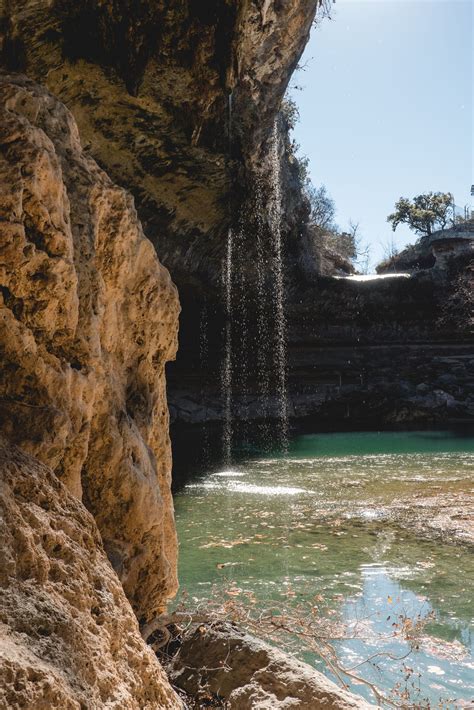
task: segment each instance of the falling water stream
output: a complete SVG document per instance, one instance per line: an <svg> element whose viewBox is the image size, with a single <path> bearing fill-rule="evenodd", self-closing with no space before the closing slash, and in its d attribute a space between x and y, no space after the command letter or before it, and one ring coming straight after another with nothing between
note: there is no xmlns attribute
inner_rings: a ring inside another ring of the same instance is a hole
<svg viewBox="0 0 474 710"><path fill-rule="evenodd" d="M271 169L271 185L272 191L270 203L270 214L272 230L274 241L273 250L273 286L274 290L275 310L276 364L277 370L277 394L280 426L281 444L285 451L288 446L288 414L287 391L287 364L286 341L285 290L282 251L282 200L280 150L280 140L277 121L276 119L273 128L270 147Z"/></svg>
<svg viewBox="0 0 474 710"><path fill-rule="evenodd" d="M223 266L222 280L225 297L225 334L224 355L221 376L221 387L223 396L224 412L223 443L223 458L225 463L229 464L231 460L232 446L232 368L233 364L232 359L232 294L233 260L233 227L229 225L227 233L226 251ZM232 147L232 91L228 97L228 156L230 162Z"/></svg>
<svg viewBox="0 0 474 710"><path fill-rule="evenodd" d="M224 265L223 276L223 282L225 293L225 345L224 358L222 372L222 387L224 398L224 418L223 441L223 454L225 463L229 464L231 460L232 444L232 330L232 267L233 245L233 235L232 228L229 227L227 234L226 256Z"/></svg>
<svg viewBox="0 0 474 710"><path fill-rule="evenodd" d="M201 375L201 400L205 402L205 395L208 383L207 374L209 367L209 353L208 330L208 312L207 305L203 304L200 315L199 334L199 367ZM202 434L202 444L203 460L209 465L210 457L210 450L209 433L206 427Z"/></svg>
<svg viewBox="0 0 474 710"><path fill-rule="evenodd" d="M234 433L233 418L238 406L239 420L247 418L250 392L249 381L249 319L256 320L256 338L254 344L256 359L256 388L259 398L259 418L263 421L262 428L268 428L268 417L277 418L280 447L284 452L288 446L287 363L286 340L285 285L282 245L282 193L280 160L281 144L277 121L275 121L269 143L269 188L266 205L264 198L264 183L255 185L254 202L256 293L258 301L256 310L251 309L248 297L247 272L249 268L249 252L248 235L242 219L236 227L232 223L232 208L229 208L230 225L227 232L226 248L222 271L225 316L224 347L221 371L221 385L224 414L223 435L223 459L226 464L231 464ZM230 161L232 153L232 94L228 96L228 148ZM238 346L238 353L233 352Z"/></svg>
<svg viewBox="0 0 474 710"><path fill-rule="evenodd" d="M262 187L257 181L254 199L254 204L256 223L256 279L257 297L258 301L257 310L257 342L255 343L257 355L257 388L261 403L260 412L262 420L261 428L262 440L268 439L268 405L270 393L270 381L268 364L269 358L268 315L266 282L265 239L265 227L263 217L263 204Z"/></svg>

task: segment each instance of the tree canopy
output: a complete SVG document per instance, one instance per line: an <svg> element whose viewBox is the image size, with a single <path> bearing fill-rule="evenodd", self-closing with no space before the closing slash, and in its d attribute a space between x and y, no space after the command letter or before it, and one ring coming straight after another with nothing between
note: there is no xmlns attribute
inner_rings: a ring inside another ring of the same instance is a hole
<svg viewBox="0 0 474 710"><path fill-rule="evenodd" d="M452 209L453 197L451 193L433 192L428 192L417 196L410 200L407 198L401 197L395 205L395 211L387 217L387 221L391 222L393 231L395 231L399 224L404 223L411 229L420 235L430 236L435 229L443 229L447 226L448 221L452 214Z"/></svg>

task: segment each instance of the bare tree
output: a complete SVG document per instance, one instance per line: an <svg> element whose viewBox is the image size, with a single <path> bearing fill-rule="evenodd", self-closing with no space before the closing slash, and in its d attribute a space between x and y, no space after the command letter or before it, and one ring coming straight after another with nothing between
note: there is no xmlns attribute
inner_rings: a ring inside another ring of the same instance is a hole
<svg viewBox="0 0 474 710"><path fill-rule="evenodd" d="M351 220L349 222L349 233L353 242L355 255L354 260L354 264L359 272L363 274L369 273L371 257L371 245L365 241L359 230L360 224Z"/></svg>
<svg viewBox="0 0 474 710"><path fill-rule="evenodd" d="M384 260L389 260L396 256L399 252L395 242L395 239L393 235L389 236L384 241L380 241L380 245L382 246L383 252L383 256Z"/></svg>
<svg viewBox="0 0 474 710"><path fill-rule="evenodd" d="M311 207L311 220L320 230L327 231L337 231L337 227L334 222L336 211L335 204L324 185L316 188L309 183L306 188Z"/></svg>
<svg viewBox="0 0 474 710"><path fill-rule="evenodd" d="M333 5L335 4L335 0L318 0L318 3L315 17L313 23L316 27L323 19L332 19L332 15Z"/></svg>

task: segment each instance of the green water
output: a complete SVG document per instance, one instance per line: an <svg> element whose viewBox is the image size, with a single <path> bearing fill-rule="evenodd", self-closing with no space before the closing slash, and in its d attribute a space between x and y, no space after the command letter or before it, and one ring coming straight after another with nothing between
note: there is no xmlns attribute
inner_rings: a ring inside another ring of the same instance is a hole
<svg viewBox="0 0 474 710"><path fill-rule="evenodd" d="M180 551L180 587L189 595L188 606L210 597L217 588L224 596L230 585L242 595L253 593L261 606L273 600L289 605L319 597L324 611L344 623L348 637L363 624L364 634L334 642L341 664L352 668L388 693L405 677L404 663L413 669L409 682L420 686L411 699L429 698L430 707L469 708L474 697L474 639L472 623L474 594L474 564L472 551L464 547L419 540L412 532L390 522L387 511L392 503L403 504L420 496L467 493L473 490L474 458L474 438L456 437L447 432L313 434L295 439L287 456L256 456L227 470L210 473L188 484L175 498ZM380 656L372 663L363 663L378 650L401 656L409 649L403 637L393 637L393 621L401 617L413 619L430 616L417 649L403 662ZM331 673L317 657L301 648L301 656L331 677ZM374 700L366 686L354 685L352 690Z"/></svg>

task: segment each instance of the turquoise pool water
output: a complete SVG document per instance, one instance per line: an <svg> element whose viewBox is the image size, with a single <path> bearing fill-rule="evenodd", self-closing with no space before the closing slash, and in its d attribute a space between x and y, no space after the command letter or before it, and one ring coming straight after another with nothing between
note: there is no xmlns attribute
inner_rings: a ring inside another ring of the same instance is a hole
<svg viewBox="0 0 474 710"><path fill-rule="evenodd" d="M343 638L333 641L340 663L378 685L388 696L396 686L399 693L409 684L412 699L422 707L468 708L474 697L474 637L473 633L474 563L471 549L417 538L412 532L391 522L385 515L387 508L425 496L469 494L474 486L474 439L443 432L311 434L294 439L287 455L254 455L229 469L208 473L187 484L174 500L180 545L180 588L189 595L187 605L195 604L217 593L246 599L250 594L263 609L274 602L287 607L320 599L321 615L341 624ZM399 661L410 649L409 642L396 631L401 624L427 617L427 623L417 641L418 648ZM331 670L301 644L297 649L301 656L331 677ZM354 683L351 689L373 700L368 687Z"/></svg>

